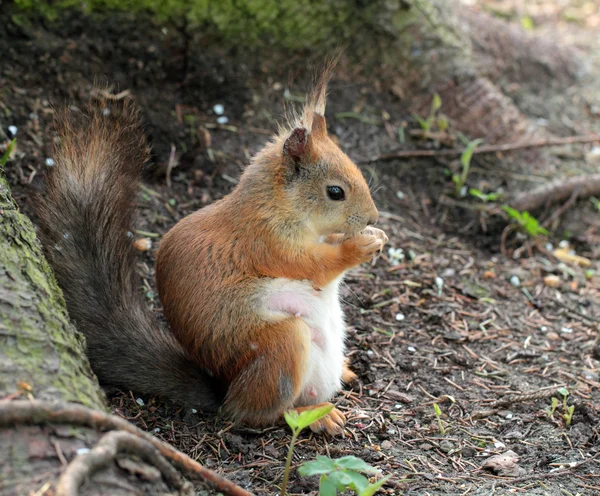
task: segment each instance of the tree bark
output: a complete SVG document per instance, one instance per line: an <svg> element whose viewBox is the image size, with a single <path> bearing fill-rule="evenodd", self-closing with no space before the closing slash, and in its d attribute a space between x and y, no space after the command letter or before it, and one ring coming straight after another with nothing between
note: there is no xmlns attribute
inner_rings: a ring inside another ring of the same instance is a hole
<svg viewBox="0 0 600 496"><path fill-rule="evenodd" d="M69 321L61 291L43 255L31 221L19 212L11 196L8 185L0 168L0 495L51 494L58 496L74 495L193 494L193 486L181 478L182 473L193 476L196 488L204 489L204 494L215 494L213 486L222 494L249 495L246 491L226 481L168 445L139 430L121 418L108 415L105 397L87 361L83 338ZM117 431L103 435L104 430Z"/></svg>

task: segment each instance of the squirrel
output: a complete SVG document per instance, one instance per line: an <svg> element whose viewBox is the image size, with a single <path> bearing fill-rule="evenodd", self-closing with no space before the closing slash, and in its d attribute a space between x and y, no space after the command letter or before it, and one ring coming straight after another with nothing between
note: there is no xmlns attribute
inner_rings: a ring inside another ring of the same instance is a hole
<svg viewBox="0 0 600 496"><path fill-rule="evenodd" d="M41 241L64 295L69 313L77 328L85 335L90 363L101 383L168 398L177 404L209 411L221 409L233 419L257 426L277 421L286 412L328 403L344 383L356 378L344 359L346 330L338 289L346 271L377 256L388 239L384 232L374 227L379 215L361 171L328 136L324 112L330 71L324 71L298 116L255 155L231 194L183 218L162 237L156 256L156 279L158 292L171 332L161 329L143 299L135 269L135 253L131 234L137 194L149 151L138 113L132 103L123 102L120 109L76 115L67 111L56 120L59 139L54 152L54 165L47 173L45 192L35 200ZM346 419L335 407L328 415L311 426L314 432L342 433Z"/></svg>

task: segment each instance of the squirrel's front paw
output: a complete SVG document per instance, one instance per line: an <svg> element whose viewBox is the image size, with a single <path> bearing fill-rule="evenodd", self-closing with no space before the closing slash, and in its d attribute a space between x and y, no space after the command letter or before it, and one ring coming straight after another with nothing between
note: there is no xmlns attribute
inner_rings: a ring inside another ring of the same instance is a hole
<svg viewBox="0 0 600 496"><path fill-rule="evenodd" d="M315 433L324 432L328 433L330 436L343 434L346 421L344 414L336 408L333 408L328 415L310 425L310 429Z"/></svg>
<svg viewBox="0 0 600 496"><path fill-rule="evenodd" d="M354 252L358 259L359 263L371 261L378 253L380 253L388 239L387 235L380 229L369 226L358 235L346 241Z"/></svg>

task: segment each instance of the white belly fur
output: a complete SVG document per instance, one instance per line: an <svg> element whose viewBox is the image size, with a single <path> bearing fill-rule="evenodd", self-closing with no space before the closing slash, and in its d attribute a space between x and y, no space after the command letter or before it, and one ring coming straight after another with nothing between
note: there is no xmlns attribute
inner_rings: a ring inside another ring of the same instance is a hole
<svg viewBox="0 0 600 496"><path fill-rule="evenodd" d="M309 362L303 381L302 391L294 406L306 406L330 400L340 389L345 350L346 327L339 297L339 285L344 277L340 277L319 291L315 290L311 281L303 281L279 278L268 281L264 310L270 320L288 318L292 315L302 319L311 329L312 335Z"/></svg>

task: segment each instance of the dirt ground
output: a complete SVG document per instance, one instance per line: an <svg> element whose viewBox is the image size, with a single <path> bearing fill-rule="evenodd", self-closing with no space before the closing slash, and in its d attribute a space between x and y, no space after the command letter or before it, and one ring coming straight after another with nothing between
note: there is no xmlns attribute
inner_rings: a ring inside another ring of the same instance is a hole
<svg viewBox="0 0 600 496"><path fill-rule="evenodd" d="M579 214L577 228L536 242L511 234L501 254L502 225L439 199L453 189L444 169L453 165L430 159L412 159L364 166L381 214L380 226L390 235L389 248L375 263L350 272L342 292L349 328L348 355L359 382L339 394L335 401L349 419L343 439L303 434L294 457L295 466L320 454L338 457L351 453L393 476L383 494L429 495L504 494L555 495L600 495L600 395L599 298L600 216L589 205ZM275 130L285 107L301 97L310 71L302 57L276 61L236 56L204 43L199 35L188 40L172 28L160 28L147 19L120 16L109 21L70 16L57 25L41 21L28 25L15 25L6 11L0 14L2 56L0 70L0 145L10 137L9 125L17 127L18 151L6 171L19 205L30 214L29 194L40 186L44 168L50 166L52 104L82 105L95 95L94 82L115 98L133 98L142 110L154 151L154 165L140 195L137 237L151 239L152 249L140 255L140 270L149 304L161 318L153 281L153 255L163 234L180 218L230 192L247 162ZM126 392L110 392L111 409L256 494L275 494L281 481L290 432L283 425L256 431ZM359 163L390 150L432 146L411 140L409 130L419 127L402 102L376 80L354 80L343 67L331 87L327 125L347 153ZM476 188L487 182L502 186L510 177L510 163L535 159L536 154L516 153L504 158L476 158L469 184ZM589 268L560 263L551 253L566 236L577 253L591 261ZM561 404L551 417L546 411L560 387L569 390L568 404L575 406L571 425L566 425ZM506 473L483 467L490 457L511 450L519 460ZM316 494L317 478L301 478L293 471L291 494ZM445 432L441 434L432 404L439 403ZM544 283L546 276L555 276L556 288ZM397 141L400 128L405 129L406 143ZM226 123L214 111L220 103Z"/></svg>

